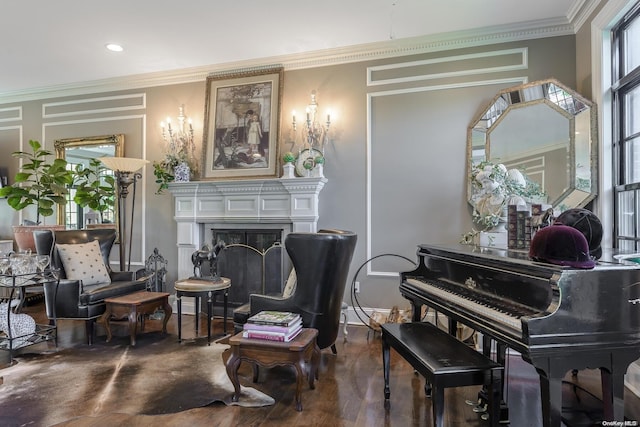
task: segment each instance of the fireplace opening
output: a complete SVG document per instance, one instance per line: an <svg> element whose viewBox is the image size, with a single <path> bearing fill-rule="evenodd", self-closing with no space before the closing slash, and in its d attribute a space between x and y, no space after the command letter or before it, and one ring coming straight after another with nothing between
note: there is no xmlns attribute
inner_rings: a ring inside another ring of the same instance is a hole
<svg viewBox="0 0 640 427"><path fill-rule="evenodd" d="M283 229L229 229L213 228L211 246L223 241L226 246L218 256L218 272L220 276L230 278L231 286L229 290L228 307L230 311L248 302L250 294L281 294L284 284L285 272L288 272L290 263L285 253L283 243ZM214 314L218 315L222 313L222 308L216 306ZM203 275L207 275L210 271L202 270Z"/></svg>

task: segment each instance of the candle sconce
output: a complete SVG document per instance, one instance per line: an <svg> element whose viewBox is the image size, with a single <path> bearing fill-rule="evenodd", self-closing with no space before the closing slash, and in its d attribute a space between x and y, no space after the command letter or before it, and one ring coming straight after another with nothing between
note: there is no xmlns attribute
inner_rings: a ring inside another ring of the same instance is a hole
<svg viewBox="0 0 640 427"><path fill-rule="evenodd" d="M301 142L298 146L298 154L295 163L295 169L298 176L306 177L313 176L320 177L324 176L323 171L325 147L328 143L329 132L331 125L331 113L327 111L325 122L321 122L321 119L318 113L319 107L316 97L316 91L311 91L311 102L307 106L305 111L306 117L302 124L301 135ZM297 132L298 124L295 110L293 111L292 118L292 129L294 133L294 144L297 144Z"/></svg>

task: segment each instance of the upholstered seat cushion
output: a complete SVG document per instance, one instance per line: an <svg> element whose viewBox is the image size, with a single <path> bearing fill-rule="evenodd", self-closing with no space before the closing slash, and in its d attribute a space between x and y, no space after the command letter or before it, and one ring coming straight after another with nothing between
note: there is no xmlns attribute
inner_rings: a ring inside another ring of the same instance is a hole
<svg viewBox="0 0 640 427"><path fill-rule="evenodd" d="M220 281L215 281L200 279L186 279L175 282L174 287L176 291L191 292L196 292L217 291L225 289L230 287L230 279L226 278L221 278Z"/></svg>
<svg viewBox="0 0 640 427"><path fill-rule="evenodd" d="M233 313L234 329L236 333L242 331L243 327L247 320L250 316L250 303L246 303L234 309ZM288 298L292 296L295 291L297 284L297 277L295 269L292 269L285 284L282 295L282 298Z"/></svg>
<svg viewBox="0 0 640 427"><path fill-rule="evenodd" d="M135 280L106 283L84 286L82 294L79 297L79 305L88 305L101 303L106 298L111 298L135 292L146 289L146 279L142 278L141 279Z"/></svg>

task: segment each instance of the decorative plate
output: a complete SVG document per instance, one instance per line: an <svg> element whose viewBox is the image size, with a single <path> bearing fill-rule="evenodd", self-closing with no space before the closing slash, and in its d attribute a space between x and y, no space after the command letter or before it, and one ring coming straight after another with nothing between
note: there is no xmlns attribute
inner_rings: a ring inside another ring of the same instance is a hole
<svg viewBox="0 0 640 427"><path fill-rule="evenodd" d="M296 174L301 177L305 177L310 176L310 171L316 166L315 158L319 156L319 157L323 157L322 152L316 149L312 148L313 149L306 149L301 151L297 158L295 162L295 166Z"/></svg>

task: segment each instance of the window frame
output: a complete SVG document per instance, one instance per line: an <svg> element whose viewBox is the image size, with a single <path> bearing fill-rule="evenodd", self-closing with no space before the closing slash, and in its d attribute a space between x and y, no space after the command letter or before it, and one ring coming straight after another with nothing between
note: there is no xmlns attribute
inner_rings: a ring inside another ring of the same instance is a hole
<svg viewBox="0 0 640 427"><path fill-rule="evenodd" d="M627 44L624 37L626 29L633 23L637 23L640 19L640 1L611 29L611 69L612 83L611 87L612 101L612 139L614 171L613 195L614 217L614 229L613 244L615 248L628 249L635 252L640 251L640 175L632 182L627 182L628 171L633 165L633 161L627 158L626 144L640 137L640 131L634 134L626 135L625 119L628 117L624 100L632 91L640 87L640 66L625 73L625 56ZM622 234L621 229L624 225L621 216L623 211L619 199L626 194L631 194L632 204L632 209L630 213L632 217L631 233Z"/></svg>

